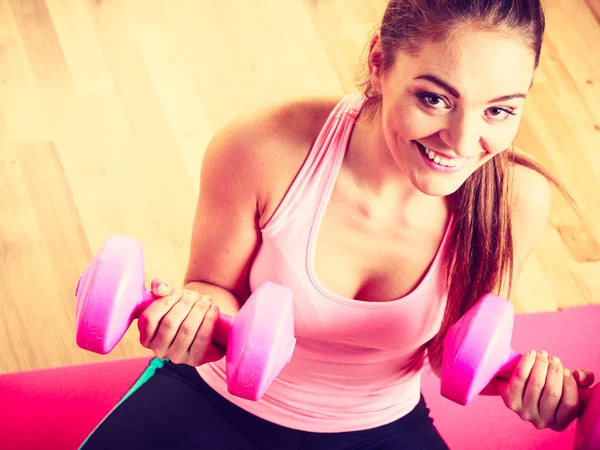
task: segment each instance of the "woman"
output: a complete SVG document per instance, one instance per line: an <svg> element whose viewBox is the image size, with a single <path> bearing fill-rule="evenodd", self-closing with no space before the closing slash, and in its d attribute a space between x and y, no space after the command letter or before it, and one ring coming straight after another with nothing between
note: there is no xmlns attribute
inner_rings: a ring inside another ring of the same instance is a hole
<svg viewBox="0 0 600 450"><path fill-rule="evenodd" d="M204 158L189 264L183 291L155 279L151 286L157 299L139 319L140 341L157 355L143 379L149 378L105 419L84 445L85 449L116 447L187 449L199 447L238 449L448 448L434 426L420 391L420 372L427 363L439 374L442 340L448 328L482 295L492 291L506 298L546 224L551 200L549 174L512 147L539 58L544 28L543 12L538 0L392 0L370 45L362 94L330 99L303 100L247 112L219 132L211 142ZM210 342L218 311L234 316L253 289L265 279L287 286L293 291L297 344L293 358L260 401L253 402L230 396L226 391L223 350ZM501 396L508 407L537 427L563 430L576 417L579 404L577 385L590 386L594 375L572 372L544 351L525 354L509 381L491 383L484 393Z"/></svg>

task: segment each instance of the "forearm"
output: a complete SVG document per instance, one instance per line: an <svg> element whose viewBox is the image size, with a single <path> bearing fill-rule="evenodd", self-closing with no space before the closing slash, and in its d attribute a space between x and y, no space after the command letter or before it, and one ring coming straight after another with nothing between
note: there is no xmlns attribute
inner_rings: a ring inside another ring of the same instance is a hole
<svg viewBox="0 0 600 450"><path fill-rule="evenodd" d="M211 300L214 305L218 306L220 312L226 315L232 316L236 316L242 305L242 302L232 293L226 289L212 284L199 281L187 281L184 285L184 289L196 292L201 295L207 295L211 297Z"/></svg>

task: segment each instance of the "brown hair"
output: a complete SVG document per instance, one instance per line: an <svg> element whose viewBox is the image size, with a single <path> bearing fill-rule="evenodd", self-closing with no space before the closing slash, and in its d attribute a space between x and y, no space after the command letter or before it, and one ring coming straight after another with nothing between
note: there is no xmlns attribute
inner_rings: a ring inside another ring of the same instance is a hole
<svg viewBox="0 0 600 450"><path fill-rule="evenodd" d="M419 370L425 363L427 357L438 368L441 362L443 340L449 328L453 324L487 292L499 293L501 286L506 286L510 292L512 285L513 257L513 243L511 231L510 192L513 166L518 164L533 169L543 175L573 203L572 199L551 174L533 161L514 152L512 148L497 155L473 173L451 197L453 222L443 260L448 270L448 299L440 331L432 340L422 346L409 363L408 370ZM545 24L544 14L539 0L392 0L388 3L379 30L383 56L378 63L381 73L391 67L398 52L418 53L425 41L442 41L467 28L498 32L520 37L530 45L535 55L535 69L539 63ZM358 81L366 98L363 114L374 115L380 107L380 95L371 86L367 70Z"/></svg>

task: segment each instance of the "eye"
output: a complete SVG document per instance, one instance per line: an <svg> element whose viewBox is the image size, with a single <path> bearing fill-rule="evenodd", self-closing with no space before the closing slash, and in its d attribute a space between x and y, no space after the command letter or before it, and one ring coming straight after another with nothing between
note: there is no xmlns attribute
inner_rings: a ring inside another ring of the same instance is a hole
<svg viewBox="0 0 600 450"><path fill-rule="evenodd" d="M509 108L492 107L487 110L487 114L493 121L500 122L504 121L508 119L510 115L517 115L513 110Z"/></svg>
<svg viewBox="0 0 600 450"><path fill-rule="evenodd" d="M438 95L433 93L427 92L417 93L417 96L424 105L425 106L431 109L438 109L436 110L445 109L449 109L450 107L449 102L445 101L444 97Z"/></svg>

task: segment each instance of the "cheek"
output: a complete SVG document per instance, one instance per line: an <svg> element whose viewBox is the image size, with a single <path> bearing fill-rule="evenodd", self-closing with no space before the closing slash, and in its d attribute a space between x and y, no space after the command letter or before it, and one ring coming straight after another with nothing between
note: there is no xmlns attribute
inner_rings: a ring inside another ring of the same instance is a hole
<svg viewBox="0 0 600 450"><path fill-rule="evenodd" d="M407 144L412 140L421 139L431 135L439 130L439 125L435 119L430 117L425 117L418 109L400 104L395 109L389 108L383 117L383 126L386 139L393 139L397 142Z"/></svg>
<svg viewBox="0 0 600 450"><path fill-rule="evenodd" d="M508 127L504 129L499 129L495 132L490 134L484 138L485 146L487 151L493 154L497 154L502 152L508 149L511 145L516 135L518 125L516 126Z"/></svg>

